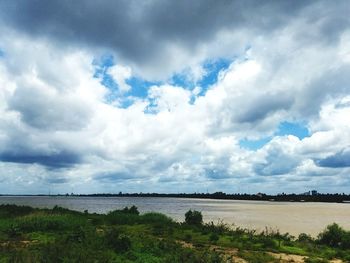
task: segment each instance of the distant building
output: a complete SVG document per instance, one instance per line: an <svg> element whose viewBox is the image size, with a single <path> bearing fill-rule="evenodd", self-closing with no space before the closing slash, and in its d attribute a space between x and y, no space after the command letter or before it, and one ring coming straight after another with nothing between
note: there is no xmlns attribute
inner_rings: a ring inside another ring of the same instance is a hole
<svg viewBox="0 0 350 263"><path fill-rule="evenodd" d="M317 190L312 190L311 193L312 196L314 196L318 194Z"/></svg>

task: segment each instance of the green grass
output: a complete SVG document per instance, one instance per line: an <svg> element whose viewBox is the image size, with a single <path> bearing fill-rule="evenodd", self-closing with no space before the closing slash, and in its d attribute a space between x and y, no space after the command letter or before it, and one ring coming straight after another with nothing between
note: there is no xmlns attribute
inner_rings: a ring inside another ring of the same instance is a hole
<svg viewBox="0 0 350 263"><path fill-rule="evenodd" d="M289 254L296 254L309 257L309 262L322 262L334 258L342 258L345 262L350 260L350 249L347 245L348 232L336 226L328 227L319 239L313 239L303 235L297 240L287 234L283 235L277 232L268 232L260 233L240 228L232 229L221 222L217 224L196 224L176 223L170 218L162 214L154 213L139 214L136 207L127 208L113 211L105 215L82 213L58 207L51 209L39 209L9 205L0 205L0 262L136 262L223 262L226 254L229 250L238 249L238 256L245 259L249 262L278 262L268 252L281 252ZM334 240L340 240L341 243L335 243Z"/></svg>

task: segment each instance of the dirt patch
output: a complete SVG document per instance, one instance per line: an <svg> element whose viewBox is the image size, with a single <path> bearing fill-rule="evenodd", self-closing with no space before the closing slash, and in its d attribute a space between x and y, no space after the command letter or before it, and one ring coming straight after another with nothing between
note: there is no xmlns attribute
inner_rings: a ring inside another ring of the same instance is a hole
<svg viewBox="0 0 350 263"><path fill-rule="evenodd" d="M232 248L216 246L217 245L212 245L208 247L208 248L213 251L217 252L223 256L224 262L229 263L250 263L245 260L239 257L238 256L238 249L236 248ZM306 256L297 255L293 254L280 253L266 252L270 255L279 260L280 263L304 263L306 258L309 258ZM181 244L181 246L192 249L195 247L192 243L178 240L177 243ZM331 263L344 263L343 261L338 259L328 261Z"/></svg>
<svg viewBox="0 0 350 263"><path fill-rule="evenodd" d="M309 258L306 256L295 255L291 254L279 253L267 252L271 255L277 259L282 263L304 263L306 258ZM328 261L331 263L343 263L343 261L338 259Z"/></svg>
<svg viewBox="0 0 350 263"><path fill-rule="evenodd" d="M187 248L193 249L194 247L194 245L193 244L188 242L182 241L181 242L180 240L176 242L179 243L182 247Z"/></svg>
<svg viewBox="0 0 350 263"><path fill-rule="evenodd" d="M223 255L223 258L225 262L230 263L248 263L247 261L237 256L238 252L238 249L234 248L226 248L212 245L211 247L210 245L210 250L217 252Z"/></svg>
<svg viewBox="0 0 350 263"><path fill-rule="evenodd" d="M304 256L296 255L293 254L277 253L268 252L268 254L269 254L277 259L279 259L281 263L300 263L304 263L306 258L308 257Z"/></svg>
<svg viewBox="0 0 350 263"><path fill-rule="evenodd" d="M38 241L36 240L17 240L13 241L9 241L1 242L0 245L2 247L27 247L34 244L38 243Z"/></svg>

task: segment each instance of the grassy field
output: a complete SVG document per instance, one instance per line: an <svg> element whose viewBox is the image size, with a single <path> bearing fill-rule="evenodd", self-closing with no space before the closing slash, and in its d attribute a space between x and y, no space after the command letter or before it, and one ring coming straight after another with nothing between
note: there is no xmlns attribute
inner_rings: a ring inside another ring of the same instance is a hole
<svg viewBox="0 0 350 263"><path fill-rule="evenodd" d="M0 205L0 262L140 262L255 262L259 263L270 262L330 262L330 260L339 259L333 262L350 262L350 232L344 230L336 224L330 225L315 239L305 234L300 234L298 238L267 229L263 233L245 229L229 227L223 223L215 223L203 224L201 212L192 211L186 212L186 222L178 223L163 214L155 213L148 213L140 215L136 207L127 208L113 211L106 215L98 214L82 213L58 207L51 209L40 209L11 205Z"/></svg>

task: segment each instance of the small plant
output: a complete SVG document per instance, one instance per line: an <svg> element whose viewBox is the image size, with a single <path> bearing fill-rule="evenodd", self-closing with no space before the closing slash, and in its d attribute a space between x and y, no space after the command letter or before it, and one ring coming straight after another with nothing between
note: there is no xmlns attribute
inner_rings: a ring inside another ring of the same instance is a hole
<svg viewBox="0 0 350 263"><path fill-rule="evenodd" d="M328 263L329 261L324 259L314 258L306 258L304 262L307 263Z"/></svg>
<svg viewBox="0 0 350 263"><path fill-rule="evenodd" d="M345 248L346 249L350 248L350 232L346 231L337 224L333 222L333 224L327 226L327 227L323 232L318 235L318 241L319 243L327 245L333 247Z"/></svg>
<svg viewBox="0 0 350 263"><path fill-rule="evenodd" d="M137 207L133 205L134 206L129 207L131 208L125 207L122 211L122 212L130 214L139 215L139 212Z"/></svg>
<svg viewBox="0 0 350 263"><path fill-rule="evenodd" d="M185 222L190 225L201 225L203 222L203 217L201 213L201 212L194 210L190 210L185 213Z"/></svg>
<svg viewBox="0 0 350 263"><path fill-rule="evenodd" d="M209 236L209 240L214 243L216 243L219 239L219 235L215 233L213 233Z"/></svg>
<svg viewBox="0 0 350 263"><path fill-rule="evenodd" d="M184 238L186 240L184 241L190 242L192 239L192 235L188 233L187 233Z"/></svg>
<svg viewBox="0 0 350 263"><path fill-rule="evenodd" d="M125 252L131 249L131 242L130 238L126 235L125 234L121 234L118 229L113 228L113 229L109 231L106 235L106 237L107 245L114 250L118 252Z"/></svg>
<svg viewBox="0 0 350 263"><path fill-rule="evenodd" d="M313 238L309 235L305 233L300 233L302 234L299 234L297 241L300 242L305 243L309 243L313 242Z"/></svg>

